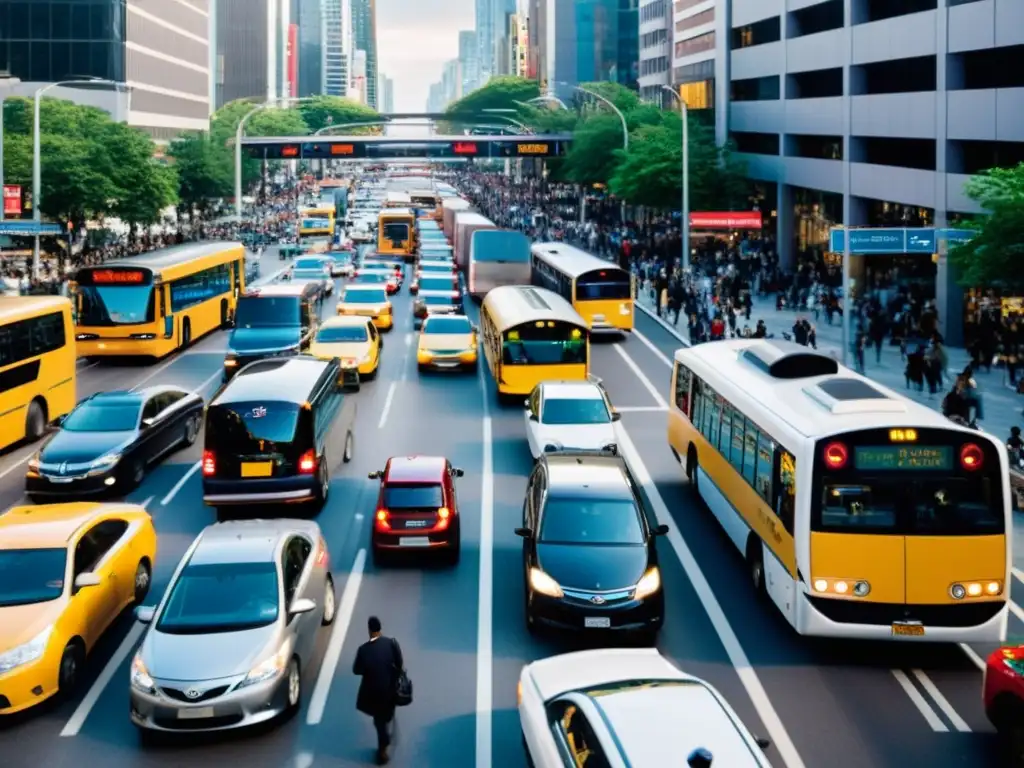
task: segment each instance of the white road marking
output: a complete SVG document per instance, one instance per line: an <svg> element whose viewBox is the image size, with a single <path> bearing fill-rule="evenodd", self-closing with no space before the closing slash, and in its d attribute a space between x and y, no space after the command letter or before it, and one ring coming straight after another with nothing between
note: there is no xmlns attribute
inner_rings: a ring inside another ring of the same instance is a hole
<svg viewBox="0 0 1024 768"><path fill-rule="evenodd" d="M649 348L652 353L667 366L671 368L673 367L673 362L644 335L638 331L634 330L633 332L633 336L642 343Z"/></svg>
<svg viewBox="0 0 1024 768"><path fill-rule="evenodd" d="M910 700L917 708L933 731L940 733L948 733L949 729L942 721L935 711L902 670L894 669L891 672Z"/></svg>
<svg viewBox="0 0 1024 768"><path fill-rule="evenodd" d="M355 519L358 523L358 521L363 521L364 517L363 513L356 513L355 515Z"/></svg>
<svg viewBox="0 0 1024 768"><path fill-rule="evenodd" d="M162 506L168 505L187 482L191 476L197 472L201 466L202 462L197 460L171 489L160 502Z"/></svg>
<svg viewBox="0 0 1024 768"><path fill-rule="evenodd" d="M1024 585L1024 571L1016 567L1012 567L1012 573L1014 577L1018 579Z"/></svg>
<svg viewBox="0 0 1024 768"><path fill-rule="evenodd" d="M658 521L670 526L667 538L700 600L734 668L783 763L789 768L804 768L805 765L742 646L710 584L689 547L674 524L674 520L651 475L626 430L619 429L619 446L630 467L646 491Z"/></svg>
<svg viewBox="0 0 1024 768"><path fill-rule="evenodd" d="M147 509L149 505L150 505L155 497L151 495L144 500L142 501L140 505Z"/></svg>
<svg viewBox="0 0 1024 768"><path fill-rule="evenodd" d="M968 645L964 643L960 643L959 646L971 662L980 670L984 672L986 665L983 659Z"/></svg>
<svg viewBox="0 0 1024 768"><path fill-rule="evenodd" d="M612 347L621 357L637 378L647 390L660 408L667 410L669 405L658 390L649 379L642 371L637 364L622 347L621 345L616 345Z"/></svg>
<svg viewBox="0 0 1024 768"><path fill-rule="evenodd" d="M311 752L305 751L297 755L294 762L294 768L310 768L314 762L314 756Z"/></svg>
<svg viewBox="0 0 1024 768"><path fill-rule="evenodd" d="M90 713L97 703L103 692L133 650L145 631L145 626L136 622L120 645L60 733L60 737L74 737L79 733ZM129 682L124 680L125 686Z"/></svg>
<svg viewBox="0 0 1024 768"><path fill-rule="evenodd" d="M389 386L380 419L378 425L378 429L383 429L385 425L397 388L397 382L393 381Z"/></svg>
<svg viewBox="0 0 1024 768"><path fill-rule="evenodd" d="M0 480L1 480L16 469L26 463L36 452L38 448L34 446L28 446L27 452L13 463L2 471L0 471Z"/></svg>
<svg viewBox="0 0 1024 768"><path fill-rule="evenodd" d="M1018 604L1011 600L1007 602L1010 610L1016 618L1022 622L1024 622L1024 610Z"/></svg>
<svg viewBox="0 0 1024 768"><path fill-rule="evenodd" d="M308 725L319 725L323 717L332 682L334 678L348 629L352 618L365 568L366 556L366 549L360 549L357 554L345 586L332 629L329 643L324 655L309 706L306 721Z"/></svg>
<svg viewBox="0 0 1024 768"><path fill-rule="evenodd" d="M913 669L912 673L919 683L932 698L939 708L957 731L963 733L971 732L971 728L959 715L954 708L930 678L921 669Z"/></svg>
<svg viewBox="0 0 1024 768"><path fill-rule="evenodd" d="M134 385L131 389L132 391L140 389L148 382L158 375L162 373L168 368L180 359L189 354L187 351L185 352L172 354L170 358L151 371Z"/></svg>
<svg viewBox="0 0 1024 768"><path fill-rule="evenodd" d="M479 554L477 649L476 656L476 743L475 768L491 768L492 760L493 659L493 542L494 520L493 425L489 411L483 369L480 365L479 375L483 397L483 411L481 519Z"/></svg>
<svg viewBox="0 0 1024 768"><path fill-rule="evenodd" d="M208 386L216 380L223 378L223 372L219 370L215 372L197 387L193 391L193 393L201 396Z"/></svg>
<svg viewBox="0 0 1024 768"><path fill-rule="evenodd" d="M615 406L614 410L619 413L636 413L659 412L664 412L668 410L667 407L655 406L649 406L623 407Z"/></svg>

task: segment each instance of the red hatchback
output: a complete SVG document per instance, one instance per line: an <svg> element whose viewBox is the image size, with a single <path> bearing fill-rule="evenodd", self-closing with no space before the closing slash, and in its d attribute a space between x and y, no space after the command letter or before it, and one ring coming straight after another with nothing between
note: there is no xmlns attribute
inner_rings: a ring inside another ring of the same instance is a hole
<svg viewBox="0 0 1024 768"><path fill-rule="evenodd" d="M983 701L987 716L1000 734L1007 740L1012 756L1016 761L1011 765L1024 765L1024 646L1010 646L994 651L988 658L984 676Z"/></svg>
<svg viewBox="0 0 1024 768"><path fill-rule="evenodd" d="M375 563L380 563L384 555L399 551L440 550L451 564L457 564L460 554L460 522L454 479L463 476L463 470L454 468L446 458L434 456L391 457L383 470L370 473L368 478L381 480L371 539L372 552Z"/></svg>

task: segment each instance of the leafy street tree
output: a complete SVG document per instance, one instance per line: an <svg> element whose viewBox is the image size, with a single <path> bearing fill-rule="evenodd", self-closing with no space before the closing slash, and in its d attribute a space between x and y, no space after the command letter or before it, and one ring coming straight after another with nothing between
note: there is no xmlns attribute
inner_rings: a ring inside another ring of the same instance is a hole
<svg viewBox="0 0 1024 768"><path fill-rule="evenodd" d="M536 81L525 78L510 76L491 77L487 84L475 90L448 106L445 113L449 118L443 126L444 132L459 133L473 123L502 123L498 112L490 112L487 110L515 110L506 114L513 118L522 121L524 115L533 111L530 106L522 106L540 95L540 88Z"/></svg>
<svg viewBox="0 0 1024 768"><path fill-rule="evenodd" d="M575 101L579 104L588 105L588 109L605 110L608 107L584 92L589 91L597 94L611 102L623 113L629 112L640 106L641 102L637 93L617 83L607 82L589 82L581 84L580 90L575 91Z"/></svg>
<svg viewBox="0 0 1024 768"><path fill-rule="evenodd" d="M951 248L949 258L959 274L959 282L964 286L999 285L1015 288L1024 287L1024 162L1015 167L991 169L971 179L967 184L966 193L986 210L986 215L976 218L968 224L976 233L970 241Z"/></svg>
<svg viewBox="0 0 1024 768"><path fill-rule="evenodd" d="M351 123L376 121L380 119L380 113L369 107L345 98L324 95L296 105L296 109L302 117L308 129L311 133L322 129L329 125L341 125ZM358 128L354 127L343 131L354 135L374 132L372 127Z"/></svg>
<svg viewBox="0 0 1024 768"><path fill-rule="evenodd" d="M564 174L574 182L588 187L594 184L607 184L615 171L619 160L619 154L624 146L624 136L621 121L617 116L607 110L594 114L580 121L573 135L573 140L564 162Z"/></svg>
<svg viewBox="0 0 1024 768"><path fill-rule="evenodd" d="M190 215L194 210L204 217L208 212L210 203L215 199L233 196L233 157L223 144L218 146L208 132L188 132L172 142L168 152L174 160L179 179L180 208Z"/></svg>
<svg viewBox="0 0 1024 768"><path fill-rule="evenodd" d="M134 228L153 225L159 221L163 210L178 202L179 194L178 177L176 168L154 160L154 145L150 138L142 132L124 124L112 122L105 126L103 140L100 144L107 157L111 183L116 187L108 212Z"/></svg>

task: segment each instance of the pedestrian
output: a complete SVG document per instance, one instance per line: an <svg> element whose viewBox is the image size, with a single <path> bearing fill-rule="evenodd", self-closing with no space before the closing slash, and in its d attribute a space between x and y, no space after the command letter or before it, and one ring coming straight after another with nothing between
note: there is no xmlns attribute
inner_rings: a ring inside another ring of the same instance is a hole
<svg viewBox="0 0 1024 768"><path fill-rule="evenodd" d="M379 617L371 616L367 622L370 640L358 647L352 673L361 677L356 704L357 710L371 717L377 734L377 764L383 765L390 761L389 751L394 735L394 720L396 705L396 686L404 664L400 647L396 639L382 636L382 625Z"/></svg>

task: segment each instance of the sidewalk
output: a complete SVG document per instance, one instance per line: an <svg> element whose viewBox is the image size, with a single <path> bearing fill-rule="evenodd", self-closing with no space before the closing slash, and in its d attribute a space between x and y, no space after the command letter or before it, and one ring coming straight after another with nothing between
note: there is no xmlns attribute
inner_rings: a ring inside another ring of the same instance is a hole
<svg viewBox="0 0 1024 768"><path fill-rule="evenodd" d="M764 320L769 333L781 341L783 332L791 334L793 325L798 317L805 317L816 327L818 351L832 355L841 361L843 348L841 318L837 315L830 327L822 312L817 322L809 311L776 310L774 296L768 297L754 297L750 322L738 317L737 327L741 328L747 323L752 329L760 318ZM1009 385L1004 370L993 368L991 372L976 372L975 377L982 392L985 418L979 420L979 426L1003 442L1008 437L1011 426L1024 424L1021 410L1024 406L1024 396L1018 395ZM887 339L878 361L874 348L865 353L865 375L883 385L935 410L939 409L944 395L951 383L948 379L936 396L905 387L904 366L898 346L890 346ZM658 318L649 292L639 291L637 306L678 337L684 345L690 346L684 317L679 328L669 322L675 317L670 313L668 321ZM970 358L965 349L947 347L949 373L958 373L966 366Z"/></svg>

